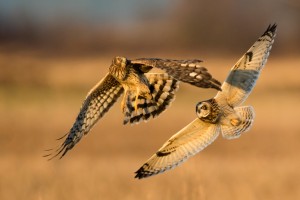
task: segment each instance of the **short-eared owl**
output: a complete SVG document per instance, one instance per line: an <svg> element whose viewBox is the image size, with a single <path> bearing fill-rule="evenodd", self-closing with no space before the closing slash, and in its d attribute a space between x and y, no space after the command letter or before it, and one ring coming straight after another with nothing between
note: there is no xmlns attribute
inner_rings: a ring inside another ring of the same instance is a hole
<svg viewBox="0 0 300 200"><path fill-rule="evenodd" d="M182 60L160 59L144 59L130 60L123 57L115 57L112 61L108 74L89 92L71 129L63 138L66 136L65 140L53 157L61 154L62 157L79 142L83 135L86 135L94 125L111 107L117 100L120 95L124 93L121 103L121 109L124 114L124 124L131 123L137 123L142 120L147 120L151 117L154 118L164 111L174 98L175 92L177 90L179 81L186 82L204 88L212 88L220 90L221 83L212 77L208 72L206 68L200 66L201 60ZM168 73L147 73L154 67L159 68L166 71ZM187 71L187 75L182 73ZM45 156L53 155L51 154Z"/></svg>
<svg viewBox="0 0 300 200"><path fill-rule="evenodd" d="M232 68L226 80L222 85L221 89L214 98L200 102L196 106L196 110L197 118L169 139L136 173L135 177L140 179L164 172L175 167L189 158L202 150L214 141L221 132L225 139L231 139L238 138L244 132L250 129L254 119L254 109L250 106L240 106L246 99L253 89L261 71L266 62L273 43L276 32L276 24L268 27L263 34Z"/></svg>

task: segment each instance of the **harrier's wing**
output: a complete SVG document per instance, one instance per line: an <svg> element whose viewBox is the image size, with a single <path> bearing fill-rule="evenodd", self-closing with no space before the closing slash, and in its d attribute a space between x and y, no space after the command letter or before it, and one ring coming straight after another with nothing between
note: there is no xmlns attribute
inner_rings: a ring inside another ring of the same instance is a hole
<svg viewBox="0 0 300 200"><path fill-rule="evenodd" d="M217 80L213 78L206 68L200 65L202 61L197 59L189 60L177 60L169 59L149 58L139 58L141 59L136 59L129 61L133 64L138 64L158 68L163 70L175 79L187 83L194 85L198 87L207 88L214 88L218 90L220 90L221 83Z"/></svg>
<svg viewBox="0 0 300 200"><path fill-rule="evenodd" d="M220 126L218 125L204 122L197 118L173 136L159 149L157 153L152 156L136 173L135 177L140 179L143 178L158 174L175 167L197 153L202 150L210 144L216 139L220 132Z"/></svg>
<svg viewBox="0 0 300 200"><path fill-rule="evenodd" d="M69 132L63 138L67 135L66 139L58 149L52 154L46 156L52 156L50 159L60 154L62 158L69 150L70 150L81 140L82 136L87 134L94 125L111 107L122 93L123 89L119 82L115 78L108 73L88 94L83 104L77 117L75 122Z"/></svg>
<svg viewBox="0 0 300 200"><path fill-rule="evenodd" d="M165 73L147 73L146 76L148 80L149 84L150 92L153 99L146 99L140 96L137 100L137 110L136 113L134 107L136 99L134 95L129 95L126 102L125 117L123 122L124 124L131 123L138 123L142 120L147 121L151 117L155 118L163 112L171 103L175 98L175 93L179 87L179 81L175 80Z"/></svg>
<svg viewBox="0 0 300 200"><path fill-rule="evenodd" d="M270 25L264 33L253 45L239 60L233 67L230 72L226 80L222 86L222 91L218 92L216 99L226 99L228 104L234 107L244 102L254 87L262 69L265 65L271 49L276 33L276 29L277 25L275 23L274 25Z"/></svg>

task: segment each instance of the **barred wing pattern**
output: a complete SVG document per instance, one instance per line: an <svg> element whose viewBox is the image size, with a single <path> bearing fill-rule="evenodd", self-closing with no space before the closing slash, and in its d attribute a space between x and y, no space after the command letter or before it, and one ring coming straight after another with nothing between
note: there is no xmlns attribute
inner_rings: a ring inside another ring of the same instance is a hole
<svg viewBox="0 0 300 200"><path fill-rule="evenodd" d="M179 87L179 81L171 78L168 74L149 73L145 74L149 82L150 86L149 86L152 97L152 99L147 99L143 97L139 96L137 100L139 105L137 106L138 110L135 112L134 108L135 102L135 95L129 95L126 103L125 116L123 123L125 124L130 123L137 123L142 120L147 121L151 117L155 118L165 110L171 103L175 98L175 93Z"/></svg>
<svg viewBox="0 0 300 200"><path fill-rule="evenodd" d="M162 113L173 100L175 96L174 94L178 87L178 80L173 77L166 74L160 75L148 75L144 74L156 66L132 62L126 58L117 56L112 60L112 64L109 68L109 73L89 92L87 97L84 102L73 126L67 134L60 139L66 138L62 145L56 151L45 156L52 156L50 159L59 155L62 157L80 141L83 136L87 134L94 125L110 108L116 101L119 96L125 91L124 97L121 103L121 107L125 114L123 123L137 123L141 120L147 120L151 117L155 117ZM198 64L200 60L188 60L184 61L174 60L165 60L155 59L159 66L166 67L167 71L174 73L175 76L185 81L190 81L192 76L195 82L204 79L214 80L208 72ZM186 79L185 75L181 75L186 70L188 74Z"/></svg>
<svg viewBox="0 0 300 200"><path fill-rule="evenodd" d="M233 67L230 72L226 80L222 86L222 91L218 92L216 99L221 100L225 98L228 104L234 107L243 103L249 95L254 87L261 71L265 65L271 49L276 33L276 29L277 25L275 24L268 27L264 33L253 45L239 60Z"/></svg>
<svg viewBox="0 0 300 200"><path fill-rule="evenodd" d="M213 78L206 68L200 65L202 61L197 59L187 60L162 59L156 58L141 58L137 59L131 60L131 63L135 64L139 64L143 65L150 66L164 70L167 73L175 79L187 83L203 88L213 88L219 90L220 90L221 83L217 80Z"/></svg>
<svg viewBox="0 0 300 200"><path fill-rule="evenodd" d="M136 172L135 178L144 178L158 174L170 169L174 168L187 159L202 150L210 144L216 139L220 132L220 126L218 125L204 122L197 118L177 133L170 138L147 162Z"/></svg>
<svg viewBox="0 0 300 200"><path fill-rule="evenodd" d="M60 147L53 153L55 155L49 154L45 156L53 156L49 158L51 159L55 157L61 153L60 159L79 142L83 136L83 135L87 134L94 125L111 107L117 100L119 96L123 93L123 89L119 82L115 78L108 73L99 83L95 85L93 89L89 92L84 102L77 117L75 122L69 132L64 136L61 139L67 135L67 137Z"/></svg>

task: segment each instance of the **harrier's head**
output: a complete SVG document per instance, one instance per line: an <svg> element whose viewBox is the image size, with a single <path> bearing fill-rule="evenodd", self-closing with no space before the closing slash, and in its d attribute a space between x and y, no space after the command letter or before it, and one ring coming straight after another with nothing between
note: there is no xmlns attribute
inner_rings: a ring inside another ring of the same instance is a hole
<svg viewBox="0 0 300 200"><path fill-rule="evenodd" d="M115 57L112 61L112 65L113 65L117 66L121 68L125 68L127 64L127 62L128 62L126 58L124 57L116 56L118 57Z"/></svg>
<svg viewBox="0 0 300 200"><path fill-rule="evenodd" d="M112 61L112 63L109 69L110 74L112 75L120 81L121 80L123 80L127 72L126 67L128 65L129 61L124 57L116 56Z"/></svg>

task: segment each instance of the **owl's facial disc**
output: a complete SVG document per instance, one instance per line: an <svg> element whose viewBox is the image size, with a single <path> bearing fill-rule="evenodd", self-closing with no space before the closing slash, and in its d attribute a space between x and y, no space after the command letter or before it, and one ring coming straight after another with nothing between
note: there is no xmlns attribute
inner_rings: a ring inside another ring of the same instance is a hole
<svg viewBox="0 0 300 200"><path fill-rule="evenodd" d="M199 119L206 122L215 124L216 123L217 123L222 115L220 108L218 104L215 99L208 99L210 100L203 101L198 103L196 107L196 113Z"/></svg>
<svg viewBox="0 0 300 200"><path fill-rule="evenodd" d="M199 102L196 107L196 112L199 119L200 117L200 119L204 117L204 118L208 116L211 112L211 104L208 102Z"/></svg>

